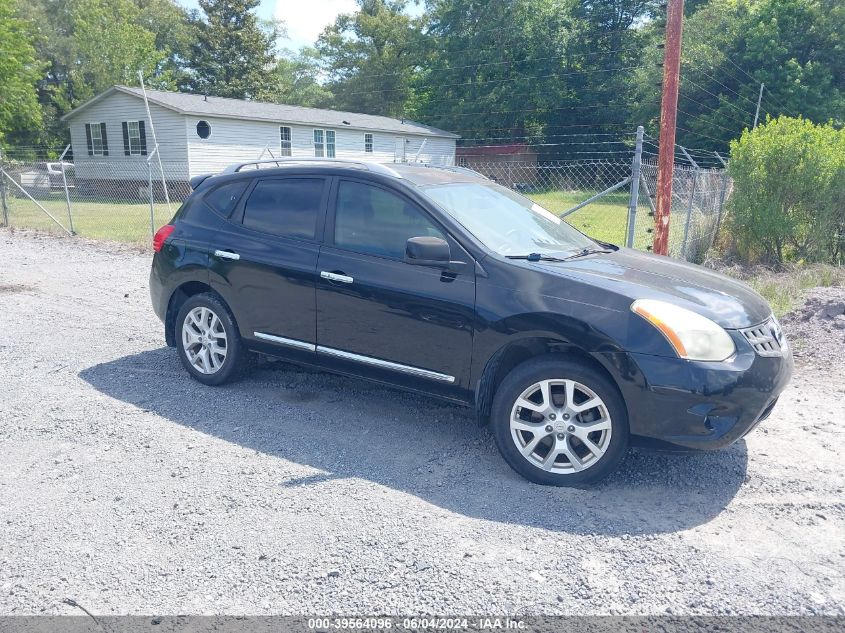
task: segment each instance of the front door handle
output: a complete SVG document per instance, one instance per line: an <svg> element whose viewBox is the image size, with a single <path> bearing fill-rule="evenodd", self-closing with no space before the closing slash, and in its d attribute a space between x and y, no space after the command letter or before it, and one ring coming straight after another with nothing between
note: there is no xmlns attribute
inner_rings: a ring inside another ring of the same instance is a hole
<svg viewBox="0 0 845 633"><path fill-rule="evenodd" d="M324 279L331 281L339 282L348 284L354 281L353 277L342 274L325 271L321 271L320 276Z"/></svg>
<svg viewBox="0 0 845 633"><path fill-rule="evenodd" d="M215 250L214 253L215 256L223 259L234 260L240 260L240 255L231 251L225 250Z"/></svg>

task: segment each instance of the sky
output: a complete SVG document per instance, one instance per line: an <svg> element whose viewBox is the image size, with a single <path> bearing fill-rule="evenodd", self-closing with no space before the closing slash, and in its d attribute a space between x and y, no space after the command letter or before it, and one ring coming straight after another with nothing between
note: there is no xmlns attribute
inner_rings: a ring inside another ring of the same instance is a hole
<svg viewBox="0 0 845 633"><path fill-rule="evenodd" d="M306 45L312 45L325 27L334 21L338 14L355 12L357 5L355 0L262 0L258 12L259 16L266 19L275 18L284 21L288 36L278 42L281 47L296 50ZM411 2L408 8L409 14L418 15L422 12L423 5ZM196 0L177 0L187 8L198 8Z"/></svg>

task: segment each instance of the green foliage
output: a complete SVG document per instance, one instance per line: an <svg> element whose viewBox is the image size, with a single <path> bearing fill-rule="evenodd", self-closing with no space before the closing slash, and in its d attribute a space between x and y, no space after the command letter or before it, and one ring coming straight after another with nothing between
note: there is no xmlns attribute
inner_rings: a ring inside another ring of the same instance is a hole
<svg viewBox="0 0 845 633"><path fill-rule="evenodd" d="M845 243L845 132L830 125L815 125L807 120L782 117L768 122L753 131L746 130L740 139L731 143L730 173L734 180L734 190L730 200L730 233L739 254L749 261L761 260L778 263L791 260L801 260L840 263Z"/></svg>
<svg viewBox="0 0 845 633"><path fill-rule="evenodd" d="M682 76L678 120L678 144L721 151L746 128L752 126L760 83L765 83L761 117L799 114L816 122L845 121L845 73L842 68L845 57L845 4L839 0L711 0L699 5L684 25ZM642 72L639 116L656 123L659 106L657 100L646 101L645 93L660 80L662 51L652 50L649 59L653 67Z"/></svg>
<svg viewBox="0 0 845 633"><path fill-rule="evenodd" d="M35 85L41 75L43 64L37 61L33 40L31 25L25 21L17 18L13 14L15 0L0 0L0 143L13 130L37 128L40 122L41 111L36 92Z"/></svg>
<svg viewBox="0 0 845 633"><path fill-rule="evenodd" d="M259 99L271 102L311 107L324 108L332 105L334 97L331 91L316 80L319 73L318 63L316 50L305 47L297 54L291 54L286 51L278 60L274 67L266 77L264 87L259 95Z"/></svg>
<svg viewBox="0 0 845 633"><path fill-rule="evenodd" d="M137 85L139 71L157 87L165 87L173 85L164 67L167 56L165 52L157 50L155 34L139 25L140 12L133 0L75 0L68 4L69 12L68 17L73 33L72 52L74 63L68 70L67 81L67 91L56 93L55 100L64 111L94 96L115 84Z"/></svg>
<svg viewBox="0 0 845 633"><path fill-rule="evenodd" d="M193 73L192 87L195 91L231 98L257 98L264 89L266 73L274 66L275 43L278 27L274 24L269 25L261 22L254 12L260 0L198 0L205 18L197 22L197 38L191 49L189 65Z"/></svg>
<svg viewBox="0 0 845 633"><path fill-rule="evenodd" d="M358 0L359 10L353 14L339 15L334 24L324 30L316 44L323 68L329 79L327 86L334 95L336 105L340 109L399 117L405 113L405 105L411 96L411 82L415 75L414 65L420 34L414 23L404 12L406 0Z"/></svg>

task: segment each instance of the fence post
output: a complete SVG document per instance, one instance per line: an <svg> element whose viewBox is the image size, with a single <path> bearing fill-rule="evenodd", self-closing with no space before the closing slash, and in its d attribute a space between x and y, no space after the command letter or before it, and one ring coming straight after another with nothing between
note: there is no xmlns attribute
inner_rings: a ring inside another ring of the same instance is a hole
<svg viewBox="0 0 845 633"><path fill-rule="evenodd" d="M628 215L626 246L633 249L636 216L638 204L640 181L644 126L638 126L636 134L636 140L635 151L632 166L631 188Z"/></svg>
<svg viewBox="0 0 845 633"><path fill-rule="evenodd" d="M2 212L2 220L0 226L6 227L9 226L9 212L7 192L7 185L5 176L0 173L0 209ZM3 153L0 149L0 167L2 167L3 161Z"/></svg>
<svg viewBox="0 0 845 633"><path fill-rule="evenodd" d="M148 191L150 206L150 221L151 237L155 237L154 199L153 185L152 172L152 166L150 160L147 160L148 172L148 185L149 189Z"/></svg>
<svg viewBox="0 0 845 633"><path fill-rule="evenodd" d="M717 215L717 220L711 243L714 242L719 232L722 219L728 182L727 163L718 152L714 152L714 153L723 166L722 183L719 200L719 205Z"/></svg>
<svg viewBox="0 0 845 633"><path fill-rule="evenodd" d="M72 146L69 143L59 158L64 190L69 221L69 227L71 234L75 234L73 222L72 208L66 176L65 169L65 164L64 160L65 156Z"/></svg>
<svg viewBox="0 0 845 633"><path fill-rule="evenodd" d="M690 187L689 199L681 249L681 259L686 259L686 252L687 248L689 231L691 220L699 171L699 166L692 158L684 147L678 146L688 160L694 167L691 186Z"/></svg>

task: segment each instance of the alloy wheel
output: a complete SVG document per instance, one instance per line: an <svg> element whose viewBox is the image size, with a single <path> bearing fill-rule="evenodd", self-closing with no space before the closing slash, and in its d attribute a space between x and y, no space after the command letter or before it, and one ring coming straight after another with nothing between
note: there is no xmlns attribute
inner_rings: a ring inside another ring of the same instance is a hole
<svg viewBox="0 0 845 633"><path fill-rule="evenodd" d="M559 474L568 474L582 471L597 464L605 454L610 444L612 431L611 419L607 406L599 396L585 385L569 379L549 379L534 383L522 392L513 405L510 418L511 436L519 452L530 463L543 470Z"/></svg>
<svg viewBox="0 0 845 633"><path fill-rule="evenodd" d="M208 375L216 373L222 366L225 361L227 353L227 336L222 322L215 312L204 306L194 307L186 316L182 328L182 341L185 354L190 365L200 373Z"/></svg>

